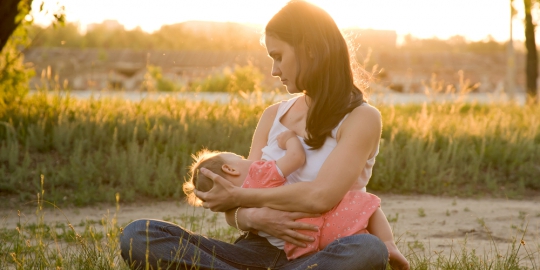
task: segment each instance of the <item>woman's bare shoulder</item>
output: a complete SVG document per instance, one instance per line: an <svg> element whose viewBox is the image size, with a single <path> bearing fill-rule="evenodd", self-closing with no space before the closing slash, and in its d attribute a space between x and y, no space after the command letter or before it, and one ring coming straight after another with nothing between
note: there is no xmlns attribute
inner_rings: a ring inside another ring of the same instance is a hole
<svg viewBox="0 0 540 270"><path fill-rule="evenodd" d="M359 106L354 109L353 110L349 115L344 124L347 122L352 123L358 123L358 121L360 121L366 123L380 123L382 118L381 114L379 110L373 106L367 104L365 105Z"/></svg>
<svg viewBox="0 0 540 270"><path fill-rule="evenodd" d="M281 103L282 102L277 102L267 107L264 111L261 117L262 122L263 121L267 121L272 122L275 117L276 117L278 110L279 106Z"/></svg>
<svg viewBox="0 0 540 270"><path fill-rule="evenodd" d="M380 111L375 107L367 103L365 103L360 106L356 107L351 113L351 114L355 114L358 115L358 114L366 116L371 116L380 117Z"/></svg>
<svg viewBox="0 0 540 270"><path fill-rule="evenodd" d="M269 106L265 109L261 118L262 119L266 120L275 118L278 112L278 110L281 104L289 103L290 102L295 102L293 101L297 99L301 96L296 96L292 98L291 99L279 101Z"/></svg>
<svg viewBox="0 0 540 270"><path fill-rule="evenodd" d="M367 131L373 131L373 135L380 136L382 128L382 119L380 111L376 108L368 104L368 105L359 106L354 109L345 120L342 125L339 131L338 138L344 130L355 130L352 132L359 132L364 133Z"/></svg>
<svg viewBox="0 0 540 270"><path fill-rule="evenodd" d="M276 114L278 110L279 106L283 101L279 101L281 102L277 102L267 107L264 112L270 114Z"/></svg>
<svg viewBox="0 0 540 270"><path fill-rule="evenodd" d="M262 114L255 130L251 145L250 152L248 158L250 160L257 160L261 159L262 155L262 149L267 143L269 133L273 124L273 122L277 115L278 110L280 103L278 102L266 108Z"/></svg>

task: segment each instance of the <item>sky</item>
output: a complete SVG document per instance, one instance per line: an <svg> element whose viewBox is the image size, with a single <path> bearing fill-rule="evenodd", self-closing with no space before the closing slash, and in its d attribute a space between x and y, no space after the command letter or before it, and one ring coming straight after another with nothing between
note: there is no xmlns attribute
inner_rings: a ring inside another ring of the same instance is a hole
<svg viewBox="0 0 540 270"><path fill-rule="evenodd" d="M422 38L437 37L443 39L456 35L461 35L474 41L486 39L489 34L497 41L508 41L510 29L510 0L311 0L311 2L325 9L341 28L354 27L389 30L395 30L400 38L407 34ZM99 23L107 19L117 20L128 29L139 27L148 32L158 30L161 25L193 20L205 21L236 22L264 25L288 0L153 0L149 1L135 0L94 0L90 1L78 0L34 0L32 15L37 23L44 25L50 24L51 15L38 12L40 4L44 2L45 10L53 10L60 6L64 6L67 21L79 23L83 32L89 23ZM514 39L524 40L523 13L522 1L513 1L519 12L513 22Z"/></svg>

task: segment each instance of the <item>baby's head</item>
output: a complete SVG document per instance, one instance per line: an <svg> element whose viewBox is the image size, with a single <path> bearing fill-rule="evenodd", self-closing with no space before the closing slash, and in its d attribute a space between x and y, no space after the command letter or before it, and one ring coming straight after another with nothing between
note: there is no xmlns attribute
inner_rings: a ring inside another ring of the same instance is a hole
<svg viewBox="0 0 540 270"><path fill-rule="evenodd" d="M190 168L190 177L189 181L184 183L183 190L187 197L188 203L197 206L201 205L202 201L195 196L194 191L196 190L206 192L210 190L213 186L213 180L207 177L203 174L199 172L200 168L205 168L215 173L228 180L237 186L241 186L248 172L251 161L246 160L242 157L236 154L228 152L211 151L206 149L204 149L191 156L194 160Z"/></svg>

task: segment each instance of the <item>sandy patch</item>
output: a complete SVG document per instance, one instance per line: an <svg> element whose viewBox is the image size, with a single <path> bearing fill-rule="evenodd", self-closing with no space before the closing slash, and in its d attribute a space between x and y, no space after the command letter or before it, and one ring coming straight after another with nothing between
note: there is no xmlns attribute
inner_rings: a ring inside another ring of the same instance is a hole
<svg viewBox="0 0 540 270"><path fill-rule="evenodd" d="M509 246L517 239L518 243L523 238L526 243L526 247L535 252L539 259L540 243L540 199L522 201L498 199L478 199L442 198L431 196L411 196L381 195L383 210L391 222L400 247L406 253L413 250L426 252L431 254L440 252L449 253L451 249L460 250L463 243L467 241L467 249L476 249L479 254L488 252L492 254L495 244L499 249L499 253L504 254ZM124 225L135 219L144 218L176 220L181 222L182 216L201 215L212 217L212 212L199 208L194 208L178 202L157 202L143 205L139 204L121 205L117 217L119 224ZM45 222L54 224L56 222L65 223L69 222L76 226L86 220L99 221L107 217L111 218L116 211L116 205L102 205L94 207L71 208L59 210L47 209L43 212ZM1 209L0 214L0 228L14 229L19 221L17 209ZM21 213L20 221L26 224L37 223L36 209L27 206L20 209ZM222 215L217 215L217 225L226 226Z"/></svg>
<svg viewBox="0 0 540 270"><path fill-rule="evenodd" d="M413 247L423 245L424 249L430 253L444 252L448 253L452 247L459 250L465 242L468 249L476 249L480 254L494 251L495 244L499 247L499 254L504 254L509 246L517 239L517 244L523 238L527 246L536 252L540 252L540 200L521 201L498 199L479 199L443 198L428 196L381 196L383 210L390 220L397 217L397 222L393 223L395 238L401 238L402 245ZM540 254L536 253L539 259Z"/></svg>

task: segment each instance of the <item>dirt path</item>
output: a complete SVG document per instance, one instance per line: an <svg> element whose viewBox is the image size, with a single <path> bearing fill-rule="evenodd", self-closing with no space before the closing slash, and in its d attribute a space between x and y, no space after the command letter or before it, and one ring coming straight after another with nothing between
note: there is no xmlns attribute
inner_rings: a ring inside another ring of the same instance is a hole
<svg viewBox="0 0 540 270"><path fill-rule="evenodd" d="M503 255L515 238L519 242L523 236L527 248L536 252L540 252L540 198L536 200L518 201L499 199L481 199L441 198L430 196L409 196L381 195L382 207L393 227L401 249L411 251L423 251L431 254L440 252L449 253L451 249L460 250L465 240L467 249L476 249L479 254L493 252L495 243L499 250ZM210 211L191 207L179 202L160 202L146 205L121 205L117 216L119 224L124 225L130 221L140 218L164 219L181 222L182 216L199 215L205 214L208 218L214 214ZM69 222L77 226L81 221L90 220L98 223L108 212L110 217L116 212L115 206L99 206L57 210L48 209L44 212L45 221L49 223L65 223ZM0 228L14 229L19 219L16 209L1 209L0 214ZM27 224L36 223L36 208L27 208L21 209L21 221ZM217 222L218 226L225 224L221 215L217 215ZM526 233L522 232L527 225Z"/></svg>

